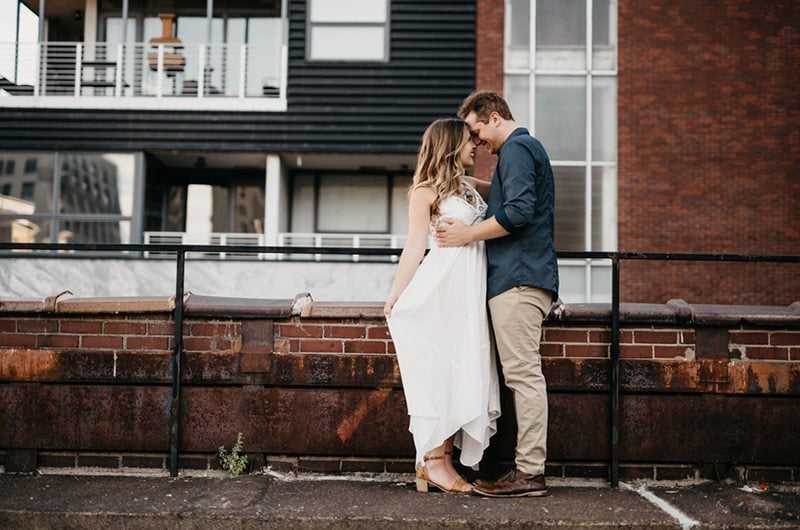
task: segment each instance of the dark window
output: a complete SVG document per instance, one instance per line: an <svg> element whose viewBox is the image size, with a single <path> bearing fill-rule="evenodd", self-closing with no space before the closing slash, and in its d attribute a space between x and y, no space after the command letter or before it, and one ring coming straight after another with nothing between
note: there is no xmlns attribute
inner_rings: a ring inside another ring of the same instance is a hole
<svg viewBox="0 0 800 530"><path fill-rule="evenodd" d="M15 169L15 162L12 158L12 160L7 160L5 166L5 173L8 174L13 174Z"/></svg>
<svg viewBox="0 0 800 530"><path fill-rule="evenodd" d="M36 172L37 168L37 159L35 158L28 158L25 162L24 172L27 173L32 173Z"/></svg>
<svg viewBox="0 0 800 530"><path fill-rule="evenodd" d="M2 189L0 192L0 194L10 196L11 194L11 184L5 183L7 184L3 184Z"/></svg>
<svg viewBox="0 0 800 530"><path fill-rule="evenodd" d="M35 183L31 182L26 182L22 184L21 197L23 199L32 199L34 195Z"/></svg>

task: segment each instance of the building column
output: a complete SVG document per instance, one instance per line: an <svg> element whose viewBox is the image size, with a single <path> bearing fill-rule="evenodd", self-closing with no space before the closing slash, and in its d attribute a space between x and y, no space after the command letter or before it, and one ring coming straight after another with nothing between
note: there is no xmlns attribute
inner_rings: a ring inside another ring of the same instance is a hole
<svg viewBox="0 0 800 530"><path fill-rule="evenodd" d="M266 158L265 208L264 217L264 239L265 245L273 246L278 244L278 236L281 225L280 221L281 217L281 198L285 190L282 189L282 174L281 161L279 156L275 154L269 154Z"/></svg>

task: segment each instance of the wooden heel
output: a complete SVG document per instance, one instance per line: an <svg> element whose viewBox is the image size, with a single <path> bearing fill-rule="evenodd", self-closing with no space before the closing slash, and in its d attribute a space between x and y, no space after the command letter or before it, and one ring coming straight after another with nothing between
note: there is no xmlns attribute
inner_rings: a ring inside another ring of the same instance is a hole
<svg viewBox="0 0 800 530"><path fill-rule="evenodd" d="M419 492L428 492L428 482L425 480L420 478L416 478L416 490Z"/></svg>

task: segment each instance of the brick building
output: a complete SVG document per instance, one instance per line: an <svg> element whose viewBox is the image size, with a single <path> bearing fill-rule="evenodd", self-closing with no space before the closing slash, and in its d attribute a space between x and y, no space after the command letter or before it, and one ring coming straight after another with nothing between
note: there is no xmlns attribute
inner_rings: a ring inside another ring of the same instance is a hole
<svg viewBox="0 0 800 530"><path fill-rule="evenodd" d="M556 218L558 250L614 250L640 252L674 252L796 255L800 250L800 174L800 98L794 66L800 61L800 6L795 2L724 1L700 4L686 0L646 4L629 0L558 2L539 0L477 0L477 87L505 92L518 119L543 141L553 157L561 216ZM622 300L660 303L675 297L707 303L788 304L800 298L800 269L795 265L665 262L627 262L622 266ZM479 171L488 177L494 161L484 155ZM569 182L583 178L591 197ZM610 137L616 152L606 153Z"/></svg>

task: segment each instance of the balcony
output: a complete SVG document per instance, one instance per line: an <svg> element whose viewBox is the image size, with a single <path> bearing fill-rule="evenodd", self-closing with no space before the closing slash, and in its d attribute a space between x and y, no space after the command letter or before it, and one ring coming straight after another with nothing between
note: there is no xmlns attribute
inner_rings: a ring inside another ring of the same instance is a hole
<svg viewBox="0 0 800 530"><path fill-rule="evenodd" d="M287 50L285 45L272 47L248 44L169 44L137 43L123 44L67 42L25 43L0 43L0 107L171 110L286 111Z"/></svg>

